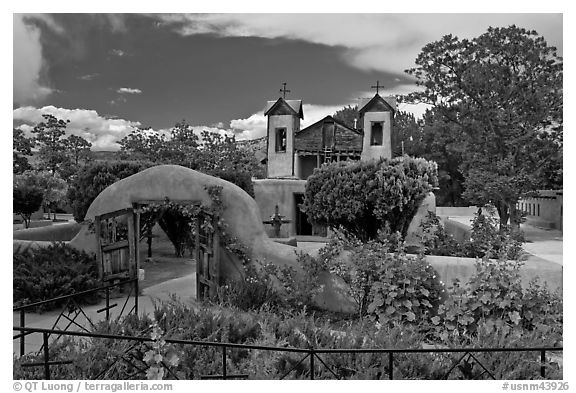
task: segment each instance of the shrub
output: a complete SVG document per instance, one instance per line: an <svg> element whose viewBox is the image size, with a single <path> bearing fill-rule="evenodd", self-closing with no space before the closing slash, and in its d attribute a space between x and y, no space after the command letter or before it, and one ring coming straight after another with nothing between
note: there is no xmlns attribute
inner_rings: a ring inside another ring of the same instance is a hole
<svg viewBox="0 0 576 393"><path fill-rule="evenodd" d="M423 159L399 157L391 160L383 159L366 162L362 161L356 162L347 161L323 166L315 171L307 180L303 209L314 224L324 225L334 228L342 227L363 241L376 238L378 230L388 224L391 232L400 232L402 236L406 235L408 227L419 205L425 196L437 184L437 171L436 164Z"/></svg>
<svg viewBox="0 0 576 393"><path fill-rule="evenodd" d="M76 249L64 243L53 243L49 247L33 249L23 253L14 253L13 258L13 298L15 305L19 305L31 303L71 294L99 287L97 264L95 256ZM55 302L44 305L41 310L46 310L58 307L59 303ZM90 295L82 299L87 302L91 302L97 299L97 295Z"/></svg>
<svg viewBox="0 0 576 393"><path fill-rule="evenodd" d="M436 337L445 340L451 335L470 337L478 336L482 331L499 332L516 336L524 332L536 330L561 341L562 329L562 301L559 295L551 293L536 281L532 281L527 290L522 289L520 273L521 261L492 260L485 258L476 262L476 271L465 287L456 280L448 292L448 299L438 308L438 314L431 319Z"/></svg>
<svg viewBox="0 0 576 393"><path fill-rule="evenodd" d="M361 318L367 312L382 324L395 324L404 323L417 324L434 314L442 297L443 288L434 269L420 256L415 258L407 255L397 236L381 234L380 239L364 243L348 235L336 232L336 235L320 253L330 272L342 278L349 285L349 294L358 306L358 314ZM396 239L397 244L392 244L390 239Z"/></svg>
<svg viewBox="0 0 576 393"><path fill-rule="evenodd" d="M432 212L428 212L427 217L421 222L419 236L426 255L436 255L478 258L482 258L486 256L490 258L502 258L510 260L520 260L523 256L522 244L524 240L522 233L512 233L510 228L505 226L499 229L497 219L480 213L476 213L471 226L471 239L461 243L457 242L444 228L438 217Z"/></svg>

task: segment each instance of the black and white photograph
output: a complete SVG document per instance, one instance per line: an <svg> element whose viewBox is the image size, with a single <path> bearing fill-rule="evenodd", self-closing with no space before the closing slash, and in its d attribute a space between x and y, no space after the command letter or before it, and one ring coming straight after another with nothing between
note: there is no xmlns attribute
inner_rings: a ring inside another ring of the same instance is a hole
<svg viewBox="0 0 576 393"><path fill-rule="evenodd" d="M379 380L378 390L425 380L475 381L489 390L573 390L564 367L563 206L563 40L563 12L478 12L394 13L365 6L336 13L318 6L311 12L295 3L272 11L249 8L247 12L93 13L13 13L13 105L12 365L12 391L190 391L194 380L245 380Z"/></svg>

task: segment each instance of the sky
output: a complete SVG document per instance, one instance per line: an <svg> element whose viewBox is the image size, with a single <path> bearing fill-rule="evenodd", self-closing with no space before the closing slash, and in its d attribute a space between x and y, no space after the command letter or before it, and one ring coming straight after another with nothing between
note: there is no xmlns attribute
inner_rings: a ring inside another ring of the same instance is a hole
<svg viewBox="0 0 576 393"><path fill-rule="evenodd" d="M67 132L82 136L93 144L93 150L117 150L117 141L138 127L149 127L164 132L183 119L200 131L205 129L222 133L234 133L238 139L254 139L265 135L266 120L262 112L267 100L277 100L283 82L287 82L287 98L304 100L303 127L375 93L371 88L377 81L384 87L380 95L405 94L416 90L415 80L406 74L424 45L451 34L461 38L472 38L484 33L489 26L504 27L512 24L536 31L563 54L563 14L308 14L13 14L13 124L28 133L47 113L70 121ZM402 104L398 108L420 115L425 107Z"/></svg>

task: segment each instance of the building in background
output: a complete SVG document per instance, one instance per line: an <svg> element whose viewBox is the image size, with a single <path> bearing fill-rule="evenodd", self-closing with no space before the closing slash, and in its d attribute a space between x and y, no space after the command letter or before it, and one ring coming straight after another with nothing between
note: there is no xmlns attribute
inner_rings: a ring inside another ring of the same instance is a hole
<svg viewBox="0 0 576 393"><path fill-rule="evenodd" d="M563 190L539 190L537 196L534 197L521 199L516 207L526 213L526 222L531 225L544 228L555 229L562 231L563 227L562 221L563 215Z"/></svg>

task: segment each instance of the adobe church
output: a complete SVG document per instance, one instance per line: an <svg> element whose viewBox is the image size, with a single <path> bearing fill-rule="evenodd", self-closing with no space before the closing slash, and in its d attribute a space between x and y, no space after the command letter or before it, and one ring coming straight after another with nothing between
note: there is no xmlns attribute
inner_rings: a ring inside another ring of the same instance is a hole
<svg viewBox="0 0 576 393"><path fill-rule="evenodd" d="M396 104L394 97L380 97L378 90L382 86L376 84L377 93L370 99L360 99L358 106L359 114L355 128L351 128L329 115L302 130L299 122L304 119L302 100L285 100L286 89L282 90L283 96L274 101L267 102L264 114L267 118L267 141L266 152L267 178L254 181L255 199L259 206L262 218L267 221L275 213L276 205L285 222L280 226L280 237L295 237L304 240L308 237L326 237L326 228L313 226L307 220L306 214L300 210L299 204L303 203L306 180L315 169L326 163L347 160L367 160L392 157L391 134ZM269 236L276 237L272 225L265 225Z"/></svg>

